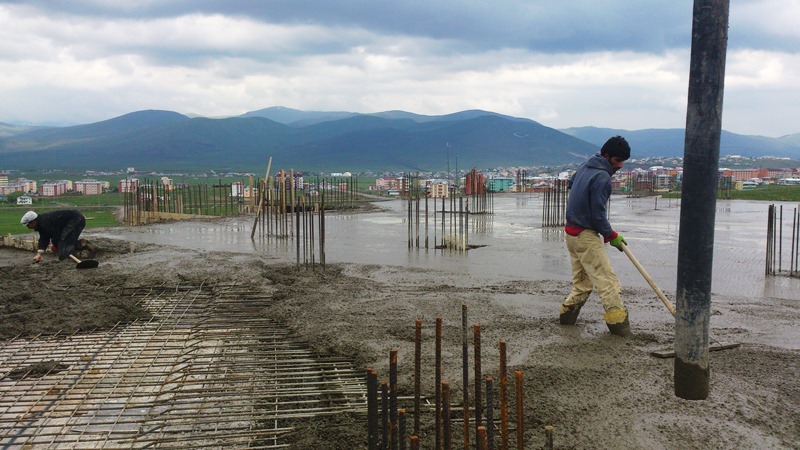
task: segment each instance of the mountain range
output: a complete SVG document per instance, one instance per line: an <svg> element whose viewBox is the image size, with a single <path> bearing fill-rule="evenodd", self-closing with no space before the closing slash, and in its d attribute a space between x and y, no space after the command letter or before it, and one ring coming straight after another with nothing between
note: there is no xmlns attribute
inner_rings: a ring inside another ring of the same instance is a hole
<svg viewBox="0 0 800 450"><path fill-rule="evenodd" d="M28 127L0 123L0 168L23 170L52 169L113 169L135 167L146 170L179 170L210 169L258 171L273 157L273 167L311 171L355 171L372 170L435 171L450 168L533 166L554 166L579 163L598 149L609 136L624 135L633 149L633 158L683 156L683 129L653 129L633 131L591 127L557 130L531 120L478 110L470 110L447 115L429 116L402 111L392 111L370 114L343 112L302 111L283 107L271 107L228 118L191 117L176 112L155 110L139 111L96 123L65 127ZM765 156L800 158L800 134L776 138L741 135L723 131L720 155Z"/></svg>

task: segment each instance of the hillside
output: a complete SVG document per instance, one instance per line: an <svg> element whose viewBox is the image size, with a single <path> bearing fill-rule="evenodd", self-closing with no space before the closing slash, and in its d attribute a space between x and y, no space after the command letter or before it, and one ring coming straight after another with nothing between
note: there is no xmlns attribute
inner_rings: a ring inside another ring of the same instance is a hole
<svg viewBox="0 0 800 450"><path fill-rule="evenodd" d="M341 112L302 111L283 107L272 107L229 118L190 117L175 112L153 110L139 111L96 123L69 127L30 128L4 125L0 129L0 167L12 169L115 169L132 166L146 170L177 169L189 170L204 169L247 171L263 167L269 156L281 167L307 171L350 170L440 171L447 167L478 168L521 166L552 166L579 163L596 151L608 137L621 133L631 143L634 158L662 156L681 156L683 152L683 129L622 130L590 127L557 130L533 121L480 110L469 110L441 116L426 116L403 111L390 111L368 114ZM796 135L776 139L723 132L721 155L800 157L800 146Z"/></svg>
<svg viewBox="0 0 800 450"><path fill-rule="evenodd" d="M633 158L664 156L683 156L685 133L683 129L659 129L629 130L589 127L580 127L559 130L565 133L598 146L602 145L609 136L616 135L623 135L631 145ZM776 139L760 136L749 136L732 133L723 130L721 135L720 150L721 155L737 155L749 157L774 156L800 159L800 139L789 137Z"/></svg>
<svg viewBox="0 0 800 450"><path fill-rule="evenodd" d="M254 114L224 119L192 118L167 111L141 111L94 124L34 131L0 139L0 166L20 168L108 168L134 166L145 168L217 168L241 170L262 166L270 155L279 165L308 171L343 170L442 170L448 165L448 153L451 166L471 167L531 165L558 165L578 162L596 150L593 145L529 120L511 118L487 112L467 112L418 121L409 116L385 119L379 115L360 115L299 126L291 111L279 111L292 125L280 123Z"/></svg>

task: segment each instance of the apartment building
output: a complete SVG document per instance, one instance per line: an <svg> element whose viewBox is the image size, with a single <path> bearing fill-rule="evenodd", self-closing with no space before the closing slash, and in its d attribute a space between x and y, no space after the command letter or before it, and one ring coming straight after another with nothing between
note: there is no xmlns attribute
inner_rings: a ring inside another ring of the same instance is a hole
<svg viewBox="0 0 800 450"><path fill-rule="evenodd" d="M83 179L85 180L78 181L74 183L74 191L86 195L97 195L102 194L107 183L92 179Z"/></svg>
<svg viewBox="0 0 800 450"><path fill-rule="evenodd" d="M138 190L140 183L139 179L133 178L128 177L118 182L118 191L121 193L134 192Z"/></svg>
<svg viewBox="0 0 800 450"><path fill-rule="evenodd" d="M449 194L449 184L445 181L434 181L427 184L427 196L431 198L447 198Z"/></svg>
<svg viewBox="0 0 800 450"><path fill-rule="evenodd" d="M58 180L54 181L49 181L42 184L41 189L39 193L41 196L50 197L59 196L65 194L72 189L72 182L68 180Z"/></svg>
<svg viewBox="0 0 800 450"><path fill-rule="evenodd" d="M36 192L36 182L24 178L20 178L13 181L9 181L4 185L0 185L0 194L7 195L16 192L32 193Z"/></svg>

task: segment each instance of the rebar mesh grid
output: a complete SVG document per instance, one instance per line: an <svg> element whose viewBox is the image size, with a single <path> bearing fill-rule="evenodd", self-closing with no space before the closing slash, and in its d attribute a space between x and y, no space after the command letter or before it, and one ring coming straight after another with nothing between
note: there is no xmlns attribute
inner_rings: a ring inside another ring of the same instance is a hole
<svg viewBox="0 0 800 450"><path fill-rule="evenodd" d="M158 286L123 289L121 294L141 299L154 316L101 333L65 336L42 336L32 339L17 339L0 343L0 447L5 448L284 448L286 434L292 432L295 420L349 412L366 413L366 385L361 373L345 360L317 356L285 328L262 316L272 301L269 296L243 286L213 284L193 286ZM43 377L24 376L25 369L36 365L48 367Z"/></svg>

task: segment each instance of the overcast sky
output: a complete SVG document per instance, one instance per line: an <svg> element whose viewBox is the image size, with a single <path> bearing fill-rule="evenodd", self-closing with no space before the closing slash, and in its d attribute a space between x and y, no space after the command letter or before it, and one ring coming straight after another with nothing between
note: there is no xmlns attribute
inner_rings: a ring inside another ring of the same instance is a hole
<svg viewBox="0 0 800 450"><path fill-rule="evenodd" d="M272 106L321 111L379 112L393 109L436 116L474 108L535 120L553 128L591 126L629 129L685 127L693 2L689 0L175 0L0 0L0 123L60 125L90 123L145 109L160 109L214 117L235 115ZM731 0L723 121L724 130L776 137L800 131L800 0Z"/></svg>

